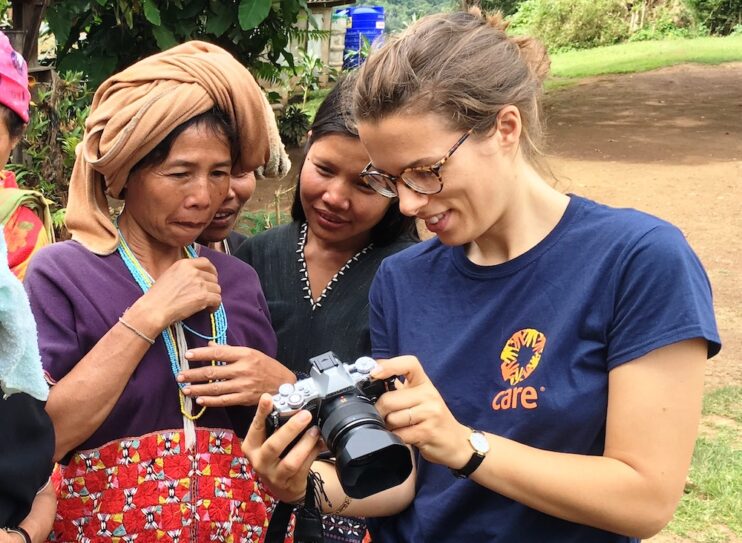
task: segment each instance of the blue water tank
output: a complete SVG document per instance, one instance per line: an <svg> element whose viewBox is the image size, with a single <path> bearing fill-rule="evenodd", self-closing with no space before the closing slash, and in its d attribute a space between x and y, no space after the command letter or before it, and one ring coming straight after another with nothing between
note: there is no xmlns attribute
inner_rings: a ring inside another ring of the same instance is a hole
<svg viewBox="0 0 742 543"><path fill-rule="evenodd" d="M341 10L347 13L347 28L345 37L344 68L354 68L361 64L364 60L359 53L362 47L362 35L370 43L374 44L378 40L382 39L385 25L385 14L383 6L355 6Z"/></svg>

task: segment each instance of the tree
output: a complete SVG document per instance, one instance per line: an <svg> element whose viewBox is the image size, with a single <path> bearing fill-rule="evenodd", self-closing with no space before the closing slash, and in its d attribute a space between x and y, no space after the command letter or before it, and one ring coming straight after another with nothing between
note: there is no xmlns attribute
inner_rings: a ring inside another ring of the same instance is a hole
<svg viewBox="0 0 742 543"><path fill-rule="evenodd" d="M82 71L90 78L91 84L96 85L112 73L118 71L144 57L191 39L201 39L222 46L256 71L259 76L262 71L269 73L283 59L293 67L293 57L287 50L291 38L303 39L308 34L294 25L302 14L311 17L305 0L54 0L48 9L47 20L57 42L57 68L61 71L69 70ZM314 30L310 34L322 32Z"/></svg>
<svg viewBox="0 0 742 543"><path fill-rule="evenodd" d="M484 11L491 12L501 11L505 15L512 15L517 11L521 0L460 0L461 9L467 9L472 6L480 6Z"/></svg>

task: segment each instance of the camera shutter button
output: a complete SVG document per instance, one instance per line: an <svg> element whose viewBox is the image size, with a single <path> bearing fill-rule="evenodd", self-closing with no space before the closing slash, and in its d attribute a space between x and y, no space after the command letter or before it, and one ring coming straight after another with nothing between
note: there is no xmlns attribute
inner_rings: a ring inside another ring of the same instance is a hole
<svg viewBox="0 0 742 543"><path fill-rule="evenodd" d="M289 407L294 409L302 407L304 404L304 400L302 394L298 393L293 393L288 396L287 400Z"/></svg>
<svg viewBox="0 0 742 543"><path fill-rule="evenodd" d="M289 383L285 383L281 385L280 386L278 390L278 391L280 395L285 397L290 395L294 392L294 388L293 384Z"/></svg>

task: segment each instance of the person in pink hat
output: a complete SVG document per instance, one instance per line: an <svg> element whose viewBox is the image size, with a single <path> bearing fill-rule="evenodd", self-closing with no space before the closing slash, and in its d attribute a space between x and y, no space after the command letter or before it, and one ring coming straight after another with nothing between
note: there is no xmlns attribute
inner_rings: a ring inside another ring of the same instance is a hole
<svg viewBox="0 0 742 543"><path fill-rule="evenodd" d="M6 35L0 32L0 225L4 226L8 255L8 261L11 271L22 281L30 258L38 249L54 241L54 237L51 217L47 203L42 194L36 191L20 189L12 172L3 170L13 148L20 140L29 120L30 93L28 87L28 75L26 63L21 55L13 49Z"/></svg>
<svg viewBox="0 0 742 543"><path fill-rule="evenodd" d="M29 95L26 62L11 46L7 37L0 31L0 336L2 343L0 350L0 543L37 543L45 540L50 532L56 511L56 496L49 481L55 440L52 422L44 410L49 388L44 379L38 347L36 327L26 294L17 276L18 267L14 263L25 262L44 233L42 222L29 205L39 201L45 209L46 205L41 194L17 188L12 173L2 171L12 148L18 142L29 119ZM31 251L23 252L32 238Z"/></svg>

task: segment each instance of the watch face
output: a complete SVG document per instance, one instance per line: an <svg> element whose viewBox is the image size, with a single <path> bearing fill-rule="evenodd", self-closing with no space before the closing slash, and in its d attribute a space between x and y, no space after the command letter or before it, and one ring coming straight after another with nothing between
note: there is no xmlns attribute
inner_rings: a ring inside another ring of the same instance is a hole
<svg viewBox="0 0 742 543"><path fill-rule="evenodd" d="M469 440L471 445L478 453L483 454L488 453L490 446L485 435L479 432L474 431L470 436Z"/></svg>

